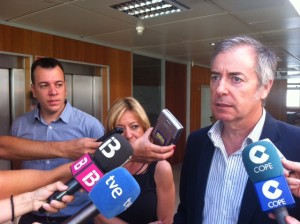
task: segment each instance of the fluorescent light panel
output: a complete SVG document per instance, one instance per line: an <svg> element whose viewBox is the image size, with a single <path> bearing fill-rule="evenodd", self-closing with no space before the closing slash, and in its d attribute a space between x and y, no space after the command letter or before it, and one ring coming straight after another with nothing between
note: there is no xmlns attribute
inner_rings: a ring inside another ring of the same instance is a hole
<svg viewBox="0 0 300 224"><path fill-rule="evenodd" d="M187 9L178 6L172 2L176 2L175 1L153 0L133 0L110 6L113 8L117 10L125 13L129 15L134 16L138 18L143 19L151 18L163 15L166 15L174 13L180 12Z"/></svg>
<svg viewBox="0 0 300 224"><path fill-rule="evenodd" d="M298 0L289 0L290 2L293 6L299 15L300 15L300 1Z"/></svg>

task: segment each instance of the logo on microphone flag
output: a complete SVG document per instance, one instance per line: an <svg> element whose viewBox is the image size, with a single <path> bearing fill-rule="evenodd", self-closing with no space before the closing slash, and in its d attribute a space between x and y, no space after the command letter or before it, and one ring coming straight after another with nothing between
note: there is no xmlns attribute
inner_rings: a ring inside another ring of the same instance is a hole
<svg viewBox="0 0 300 224"><path fill-rule="evenodd" d="M263 181L256 183L255 184L255 188L257 192L258 198L259 198L261 207L263 211L266 211L285 206L290 205L295 203L286 180L284 176L279 176L279 177L271 179L272 180Z"/></svg>

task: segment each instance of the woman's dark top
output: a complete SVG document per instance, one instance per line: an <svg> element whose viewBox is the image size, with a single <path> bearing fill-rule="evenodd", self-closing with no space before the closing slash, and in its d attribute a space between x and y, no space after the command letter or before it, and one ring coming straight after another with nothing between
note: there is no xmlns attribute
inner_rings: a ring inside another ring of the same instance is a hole
<svg viewBox="0 0 300 224"><path fill-rule="evenodd" d="M155 182L154 177L155 168L158 162L151 162L148 167L143 173L137 175L133 175L139 185L141 190L140 194L134 203L127 209L124 212L117 216L121 219L131 224L146 224L157 220L156 209L157 203L156 186Z"/></svg>

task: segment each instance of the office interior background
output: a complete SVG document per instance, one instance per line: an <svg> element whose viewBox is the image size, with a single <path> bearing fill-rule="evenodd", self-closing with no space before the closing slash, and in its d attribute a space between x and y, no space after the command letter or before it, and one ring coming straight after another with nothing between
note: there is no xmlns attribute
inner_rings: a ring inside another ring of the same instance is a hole
<svg viewBox="0 0 300 224"><path fill-rule="evenodd" d="M30 93L30 64L39 57L54 57L62 61L65 68L68 92L68 100L75 106L91 114L104 123L108 109L114 100L127 96L133 96L139 100L145 108L153 125L161 109L168 108L184 126L184 131L180 137L174 155L168 159L173 165L180 163L184 156L186 139L189 133L201 127L211 124L213 118L209 104L209 84L210 78L209 65L214 43L227 37L244 34L252 36L274 49L278 56L278 65L275 82L266 104L266 109L276 118L297 125L300 121L300 38L300 16L289 0L137 0L131 7L128 0L25 0L2 0L0 10L0 136L9 134L10 124L16 116L32 109L32 101ZM0 169L10 169L11 161L1 160ZM155 4L148 9L145 7L151 3Z"/></svg>

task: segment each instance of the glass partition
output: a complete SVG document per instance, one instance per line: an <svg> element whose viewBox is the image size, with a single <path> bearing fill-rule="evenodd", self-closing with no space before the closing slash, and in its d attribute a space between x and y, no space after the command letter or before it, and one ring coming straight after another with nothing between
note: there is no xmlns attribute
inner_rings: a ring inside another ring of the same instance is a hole
<svg viewBox="0 0 300 224"><path fill-rule="evenodd" d="M162 100L162 88L161 61L160 59L153 58L141 55L133 54L133 95L142 105L146 111L152 126L157 118L161 110Z"/></svg>

